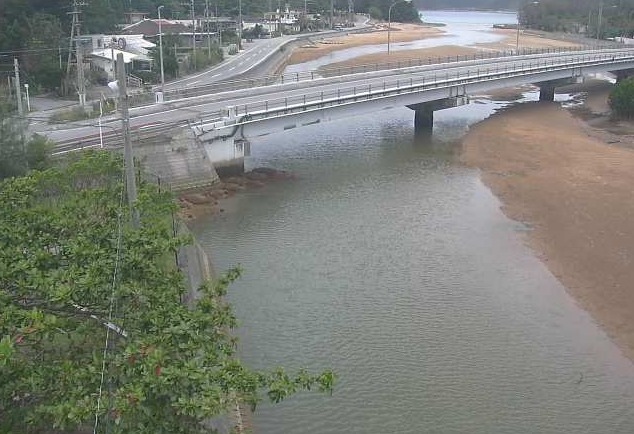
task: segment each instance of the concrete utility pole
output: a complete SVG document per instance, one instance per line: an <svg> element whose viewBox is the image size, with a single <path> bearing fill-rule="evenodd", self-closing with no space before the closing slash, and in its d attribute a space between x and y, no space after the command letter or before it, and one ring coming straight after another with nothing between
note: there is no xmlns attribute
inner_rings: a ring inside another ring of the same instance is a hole
<svg viewBox="0 0 634 434"><path fill-rule="evenodd" d="M157 8L158 15L159 41L160 68L161 82L161 91L164 96L165 90L165 83L164 68L163 51L162 30L162 26L161 9L165 7L162 5Z"/></svg>
<svg viewBox="0 0 634 434"><path fill-rule="evenodd" d="M19 68L19 63L17 58L14 58L15 85L16 92L17 104L18 113L21 117L24 113L23 112L22 98L20 81Z"/></svg>
<svg viewBox="0 0 634 434"><path fill-rule="evenodd" d="M191 0L191 4L190 9L191 9L192 27L192 58L194 66L195 69L196 65L196 32L195 11L195 7L194 0Z"/></svg>
<svg viewBox="0 0 634 434"><path fill-rule="evenodd" d="M119 93L121 117L122 121L122 132L124 139L124 155L126 182L127 197L131 212L132 227L139 228L139 216L138 211L135 207L135 203L137 199L137 194L133 152L132 152L130 136L130 121L128 101L125 65L122 53L117 53L117 82Z"/></svg>
<svg viewBox="0 0 634 434"><path fill-rule="evenodd" d="M331 0L330 9L330 29L332 30L334 27L334 0Z"/></svg>
<svg viewBox="0 0 634 434"><path fill-rule="evenodd" d="M218 33L218 44L221 49L222 49L222 30L220 26L218 12L218 3L216 0L215 10L216 30Z"/></svg>
<svg viewBox="0 0 634 434"><path fill-rule="evenodd" d="M239 0L239 15L238 32L239 36L238 37L238 50L241 51L242 49L242 26L243 28L242 19L242 0Z"/></svg>
<svg viewBox="0 0 634 434"><path fill-rule="evenodd" d="M211 58L211 42L210 35L209 14L209 0L205 0L205 19L206 31L208 50L208 57Z"/></svg>
<svg viewBox="0 0 634 434"><path fill-rule="evenodd" d="M603 7L603 0L601 0L599 4L598 16L597 23L597 34L596 39L600 41L601 27L602 23Z"/></svg>
<svg viewBox="0 0 634 434"><path fill-rule="evenodd" d="M79 18L81 12L80 7L85 5L84 1L73 0L72 11L68 14L72 15L70 46L67 68L67 78L70 73L70 69L72 52L72 44L75 43L75 53L77 68L77 89L79 100L79 106L84 107L86 103L86 97L85 82L83 66L83 55L80 38L80 32L81 24Z"/></svg>

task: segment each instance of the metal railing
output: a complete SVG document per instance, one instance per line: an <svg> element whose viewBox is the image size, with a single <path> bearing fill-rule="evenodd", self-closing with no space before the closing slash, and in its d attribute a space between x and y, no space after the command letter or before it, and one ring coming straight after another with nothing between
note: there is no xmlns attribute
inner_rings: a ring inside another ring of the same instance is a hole
<svg viewBox="0 0 634 434"><path fill-rule="evenodd" d="M264 76L246 79L227 80L205 85L167 90L164 94L164 101L170 101L225 92L279 84L296 83L328 77L336 77L376 71L385 71L440 64L456 64L461 62L491 59L502 59L515 56L521 56L547 54L559 54L564 55L571 52L593 51L600 50L596 46L579 46L535 49L525 48L521 49L519 53L514 50L498 51L486 51L482 50L472 54L449 56L429 56L405 59L396 61L349 66L325 67L316 70Z"/></svg>
<svg viewBox="0 0 634 434"><path fill-rule="evenodd" d="M259 102L234 106L230 108L230 115L221 119L211 118L200 122L199 128L201 132L226 128L238 125L291 114L323 109L323 108L368 101L376 99L474 83L530 75L541 74L554 71L568 71L580 68L608 63L634 63L634 53L596 52L592 54L583 54L552 58L539 58L506 63L489 67L477 67L473 69L448 69L443 72L433 71L422 74L412 74L408 77L387 78L378 83L374 82L359 86L343 87L330 91L319 91L296 96L270 99Z"/></svg>

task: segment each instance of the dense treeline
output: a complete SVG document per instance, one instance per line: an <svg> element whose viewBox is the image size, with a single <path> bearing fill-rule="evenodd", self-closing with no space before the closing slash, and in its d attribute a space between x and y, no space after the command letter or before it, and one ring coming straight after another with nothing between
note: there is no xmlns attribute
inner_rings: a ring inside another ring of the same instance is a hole
<svg viewBox="0 0 634 434"><path fill-rule="evenodd" d="M429 10L430 9L439 9L484 10L516 10L518 3L516 0L414 0L419 9Z"/></svg>
<svg viewBox="0 0 634 434"><path fill-rule="evenodd" d="M0 0L0 73L11 74L13 58L18 57L25 78L33 87L33 92L58 88L65 74L68 57L72 0ZM163 16L176 19L186 19L190 17L189 1L175 0L90 0L81 7L81 32L85 34L115 31L117 24L125 23L125 14L134 11L147 13L151 17L157 17L157 6L164 5ZM327 18L330 14L331 0L283 0L242 0L242 16L261 16L265 12L287 4L293 9L303 10L305 3L310 13L321 13ZM239 0L194 0L196 15L203 15L208 4L210 14L217 13L222 16L237 16ZM386 19L392 0L354 0L355 12L371 13L374 18ZM392 9L392 20L410 22L419 20L415 5L401 2ZM335 11L348 11L348 0L333 0Z"/></svg>
<svg viewBox="0 0 634 434"><path fill-rule="evenodd" d="M598 35L602 38L620 36L631 36L634 32L634 0L606 0L602 2L595 0L542 0L536 1L522 0L520 16L523 26L549 31L581 32L594 37ZM599 16L601 17L599 26Z"/></svg>

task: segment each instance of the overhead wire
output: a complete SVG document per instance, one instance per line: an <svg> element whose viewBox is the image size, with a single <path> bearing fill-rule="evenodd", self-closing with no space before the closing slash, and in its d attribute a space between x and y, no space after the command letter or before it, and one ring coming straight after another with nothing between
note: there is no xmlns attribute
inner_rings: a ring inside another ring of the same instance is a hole
<svg viewBox="0 0 634 434"><path fill-rule="evenodd" d="M119 207L117 215L117 235L115 259L109 304L108 322L112 324L113 318L113 314L116 302L116 289L119 272L119 265L121 257L121 253L123 226L122 218L124 203L124 194L125 190L122 186L120 196ZM102 355L102 364L100 378L100 383L98 392L97 405L95 412L95 419L93 429L93 434L96 434L99 423L99 414L101 410L101 403L105 378L107 360L107 356L110 339L110 327L107 327L104 348ZM125 171L122 169L121 175L122 185L125 179Z"/></svg>

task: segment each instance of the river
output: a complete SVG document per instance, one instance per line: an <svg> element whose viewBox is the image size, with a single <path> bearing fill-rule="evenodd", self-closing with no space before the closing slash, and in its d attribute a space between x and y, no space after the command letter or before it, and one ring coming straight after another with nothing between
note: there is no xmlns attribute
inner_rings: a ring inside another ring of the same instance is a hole
<svg viewBox="0 0 634 434"><path fill-rule="evenodd" d="M297 174L297 180L283 181L239 194L226 204L224 213L196 221L192 228L220 271L239 263L246 269L243 278L234 284L229 297L239 318L240 356L253 368L333 368L340 378L333 396L306 392L278 405L262 404L254 416L255 433L366 433L370 434L438 432L499 433L631 433L634 422L634 367L522 241L529 228L502 215L499 202L481 182L477 171L457 164L461 137L470 126L506 105L482 98L471 105L437 113L433 138L414 137L412 111L404 108L307 127L254 140L248 167L270 166ZM501 16L471 12L460 16L467 23L488 23ZM440 21L455 12L422 14L427 21Z"/></svg>

